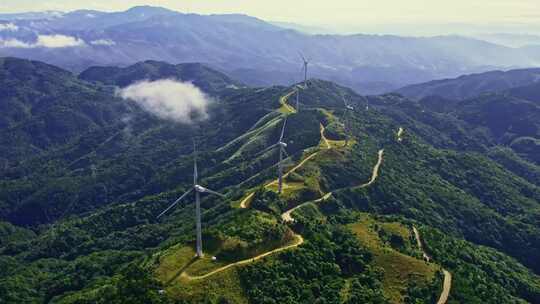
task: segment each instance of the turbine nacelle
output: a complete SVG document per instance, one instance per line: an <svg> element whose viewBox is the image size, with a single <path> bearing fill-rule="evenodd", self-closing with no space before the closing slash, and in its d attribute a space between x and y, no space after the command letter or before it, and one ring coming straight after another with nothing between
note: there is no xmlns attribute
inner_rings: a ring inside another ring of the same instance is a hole
<svg viewBox="0 0 540 304"><path fill-rule="evenodd" d="M200 193L204 193L208 192L208 188L207 190L206 188L199 185L195 185L194 187L196 191Z"/></svg>
<svg viewBox="0 0 540 304"><path fill-rule="evenodd" d="M345 107L349 110L354 110L354 107L349 105L348 105Z"/></svg>
<svg viewBox="0 0 540 304"><path fill-rule="evenodd" d="M278 141L278 145L283 148L286 148L287 146L288 145L284 142L280 141L279 143Z"/></svg>

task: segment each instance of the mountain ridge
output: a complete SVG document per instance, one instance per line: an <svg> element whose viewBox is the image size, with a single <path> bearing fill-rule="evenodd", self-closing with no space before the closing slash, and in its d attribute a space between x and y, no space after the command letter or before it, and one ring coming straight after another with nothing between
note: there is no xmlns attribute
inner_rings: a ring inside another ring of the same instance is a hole
<svg viewBox="0 0 540 304"><path fill-rule="evenodd" d="M184 301L236 301L242 303L263 303L268 300L311 303L318 298L330 301L396 303L401 300L436 301L443 285L441 267L453 273L449 302L469 300L478 303L536 302L540 296L540 232L537 227L540 193L539 185L507 169L499 160L488 158L484 152L492 149L488 141L475 141L480 136L447 117L441 121L461 131L428 124L429 119L442 115L396 94L366 97L358 95L352 90L329 81L309 79L307 87L300 90L300 112L291 107L297 87L237 88L217 87L212 95L219 98L209 110L210 120L201 122L197 128L164 121L136 107L130 108L131 121L108 124L40 155L27 154L25 158L0 171L0 220L20 224L15 228L0 221L0 233L9 241L0 243L0 290L9 302L26 301L69 303L138 300L145 303ZM186 200L159 222L154 217L192 185L193 153L190 140L197 137L200 183L226 195L225 199L204 195L201 203L206 258L193 262L193 204ZM285 118L287 122L283 139L287 144L287 167L295 171L285 176L285 192L278 196L274 185L263 187L276 178L277 152L271 148L279 138ZM182 273L196 277L287 245L295 234L302 235L303 244L239 267L232 267L200 280L186 281ZM101 92L113 99L114 90L98 82L92 84L59 70L53 75L63 75L92 93ZM40 88L30 76L50 68L36 64L20 76L19 88ZM436 263L422 263L422 250L413 241L412 227L419 228L427 251ZM147 77L146 69L134 70L126 83ZM282 221L282 215L294 207L294 222ZM253 192L252 201L243 208L239 208L244 197ZM202 83L210 81L203 72L195 82ZM111 102L106 98L97 101L94 107ZM65 103L75 112L79 103ZM77 97L81 88L73 87L72 95ZM56 103L61 103L54 94L46 93ZM62 89L63 81L58 81L54 91ZM343 97L353 110L345 110ZM479 286L481 293L468 287ZM536 165L522 160L533 169Z"/></svg>
<svg viewBox="0 0 540 304"><path fill-rule="evenodd" d="M469 38L453 36L442 36L426 38L370 35L308 35L292 30L279 27L260 19L243 15L206 15L188 14L155 8L150 9L142 7L131 11L96 14L81 12L63 15L56 18L37 21L21 20L14 22L19 27L19 31L3 34L3 39L13 39L32 46L24 49L9 47L17 44L10 43L0 49L1 54L42 60L78 72L95 65L119 65L126 66L149 59L174 63L189 62L202 62L231 76L249 85L267 86L275 84L288 85L299 81L300 52L311 59L310 71L314 77L331 80L353 88L362 93L379 93L396 89L408 84L501 68L524 67L536 64L538 56L534 49L515 49ZM40 35L50 35L54 34L75 37L86 43L75 47L50 48L33 45ZM256 41L252 39L253 35L261 38Z"/></svg>

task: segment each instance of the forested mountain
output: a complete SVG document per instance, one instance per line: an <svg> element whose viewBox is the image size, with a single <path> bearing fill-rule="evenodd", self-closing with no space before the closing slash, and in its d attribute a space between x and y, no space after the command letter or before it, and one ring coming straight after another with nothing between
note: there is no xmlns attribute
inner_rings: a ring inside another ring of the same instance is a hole
<svg viewBox="0 0 540 304"><path fill-rule="evenodd" d="M416 100L408 103L416 104L416 118L441 130L451 128L461 133L474 134L474 139L470 140L472 144L482 143L489 146L503 145L510 148L521 156L537 164L540 160L540 81L540 69L527 69L504 72L491 72L480 74L463 76L455 79L435 81L423 84L415 85L398 90L398 93ZM435 116L430 114L420 114L419 109L439 113Z"/></svg>
<svg viewBox="0 0 540 304"><path fill-rule="evenodd" d="M540 83L540 69L518 69L520 70L498 71L491 71L477 74L465 75L452 79L435 80L425 83L409 85L398 90L396 92L409 98L418 100L430 96L439 96L447 99L458 100L471 98L486 93L502 92L513 88L536 84Z"/></svg>
<svg viewBox="0 0 540 304"><path fill-rule="evenodd" d="M92 68L78 77L62 69L36 62L6 57L0 66L0 109L16 109L3 116L0 175L0 296L7 303L434 303L444 291L443 282L451 273L450 303L538 303L540 299L540 166L512 144L521 137L538 138L537 103L524 97L488 98L481 96L471 100L455 102L449 111L393 94L365 97L332 82L310 79L308 86L252 88L199 64L175 65L145 61L126 68ZM147 112L134 101L121 99L117 87L161 78L191 81L212 98L207 119L190 123L165 120ZM155 216L192 185L194 155L191 140L196 139L200 184L225 194L224 198L202 195L204 258L194 259L194 220L193 203L189 197L159 221ZM286 118L283 139L287 146L284 193L277 194L276 175L277 150L270 148L278 141ZM493 126L487 122L501 119L491 111L506 111L505 124ZM300 111L295 111L294 90L300 90ZM526 123L521 124L524 113L530 114Z"/></svg>
<svg viewBox="0 0 540 304"><path fill-rule="evenodd" d="M228 88L241 87L242 84L230 78L224 74L211 69L199 63L191 63L172 65L164 62L150 61L145 61L125 68L113 67L92 67L82 72L78 78L92 82L100 82L104 84L124 87L137 81L148 80L167 79L175 79L186 82L191 81L198 87L209 93L213 93Z"/></svg>
<svg viewBox="0 0 540 304"><path fill-rule="evenodd" d="M491 70L535 66L539 61L539 56L535 47L512 48L469 38L454 36L426 37L404 37L385 35L311 35L280 27L250 16L234 14L228 15L208 15L186 14L157 7L133 7L125 12L104 12L83 10L66 13L53 13L15 16L0 15L0 24L9 24L12 31L0 31L0 55L20 57L43 61L78 72L94 65L125 66L149 59L174 63L201 62L220 70L249 85L289 84L300 81L298 74L301 67L300 51L310 60L310 74L318 78L329 80L349 86L363 93L376 93L387 92L409 84Z"/></svg>

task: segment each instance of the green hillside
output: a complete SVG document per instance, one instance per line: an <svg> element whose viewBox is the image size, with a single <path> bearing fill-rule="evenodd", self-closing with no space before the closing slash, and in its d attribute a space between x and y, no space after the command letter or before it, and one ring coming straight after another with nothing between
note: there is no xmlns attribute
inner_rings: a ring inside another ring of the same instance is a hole
<svg viewBox="0 0 540 304"><path fill-rule="evenodd" d="M416 103L395 95L369 97L369 110L364 109L367 99L333 83L313 79L301 93L301 110L282 111L294 87L246 88L219 87L205 91L217 100L209 109L209 119L197 125L183 125L160 120L129 102L114 97L114 90L104 84L87 82L54 67L32 63L25 76L17 78L20 91L10 99L0 98L0 103L29 104L24 92L39 92L53 100L45 111L61 115L55 104L60 103L75 113L84 113L84 101L69 103L70 97L61 98L38 87L41 79L69 79L78 85L68 88L65 80L51 85L80 97L85 90L108 97L91 101L114 112L114 120L97 123L64 140L42 148L39 154L27 154L8 161L0 172L0 295L8 303L435 303L443 293L444 269L453 275L448 303L538 303L540 298L540 186L538 182L538 166L524 156L481 139L460 117L420 108ZM202 196L203 243L206 256L201 259L194 259L194 203L188 198L159 221L155 216L192 185L193 157L191 139L197 139L200 183L226 195L226 199ZM289 156L285 164L284 192L279 196L276 185L277 151L269 148L278 141L285 117L287 121L284 138ZM26 133L9 124L5 132L28 136L24 141L14 141L2 149L26 149L37 139L58 133L52 129ZM471 115L485 115L483 108L462 107ZM418 227L422 237L423 249L418 244L412 227ZM42 117L31 115L21 120L30 125ZM343 95L355 109L345 114ZM198 82L213 81L198 73ZM430 262L423 261L423 253L431 256ZM1 81L14 81L10 74Z"/></svg>

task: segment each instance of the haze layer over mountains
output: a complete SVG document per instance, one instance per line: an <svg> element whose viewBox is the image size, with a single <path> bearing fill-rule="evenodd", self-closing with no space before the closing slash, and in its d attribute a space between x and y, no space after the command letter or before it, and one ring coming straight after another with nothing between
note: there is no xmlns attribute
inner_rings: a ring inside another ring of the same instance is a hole
<svg viewBox="0 0 540 304"><path fill-rule="evenodd" d="M108 13L96 11L82 10L68 13L52 12L5 15L0 15L0 56L12 56L40 60L78 72L95 65L108 65L123 66L146 60L158 60L172 63L193 62L204 63L250 85L289 84L300 80L301 61L298 52L302 51L311 62L310 73L315 77L334 81L351 87L362 93L379 93L393 90L405 85L437 79L490 70L537 66L540 62L540 53L535 45L513 48L470 38L455 36L443 36L424 38L370 35L309 35L244 15L208 15L186 14L156 7L135 7L124 12Z"/></svg>

